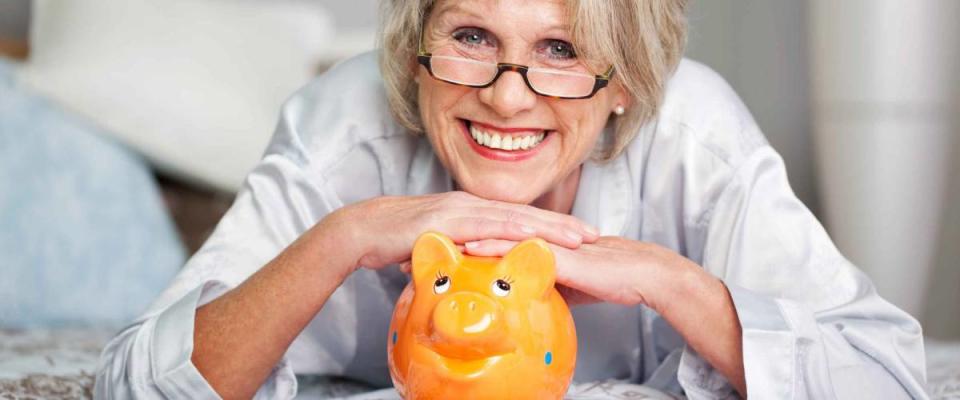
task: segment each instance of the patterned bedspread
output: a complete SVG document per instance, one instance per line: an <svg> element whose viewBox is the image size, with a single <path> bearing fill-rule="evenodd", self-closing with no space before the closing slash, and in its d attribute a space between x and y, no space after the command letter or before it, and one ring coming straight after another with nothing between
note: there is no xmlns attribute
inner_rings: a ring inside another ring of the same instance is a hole
<svg viewBox="0 0 960 400"><path fill-rule="evenodd" d="M0 399L66 399L91 398L96 364L102 347L114 332L101 330L33 330L25 331L0 329ZM926 343L928 372L928 391L932 399L960 399L960 342L947 342L928 339ZM358 383L332 377L299 377L300 391L297 399L349 398L353 400L370 399L397 399L397 395L392 389L374 390ZM613 381L574 385L568 393L568 399L641 399L662 400L675 398L644 386Z"/></svg>

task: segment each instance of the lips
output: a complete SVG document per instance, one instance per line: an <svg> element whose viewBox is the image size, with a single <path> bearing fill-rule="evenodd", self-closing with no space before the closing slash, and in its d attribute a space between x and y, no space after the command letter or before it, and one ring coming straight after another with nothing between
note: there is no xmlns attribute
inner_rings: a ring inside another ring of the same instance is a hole
<svg viewBox="0 0 960 400"><path fill-rule="evenodd" d="M472 149L485 158L500 161L520 161L528 159L537 154L544 145L553 135L554 131L533 129L508 129L496 128L484 124L466 120L460 120L463 132Z"/></svg>

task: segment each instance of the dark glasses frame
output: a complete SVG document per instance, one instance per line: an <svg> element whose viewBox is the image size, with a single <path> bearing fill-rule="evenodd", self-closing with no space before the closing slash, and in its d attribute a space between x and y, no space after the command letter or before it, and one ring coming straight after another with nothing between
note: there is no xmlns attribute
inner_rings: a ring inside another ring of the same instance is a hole
<svg viewBox="0 0 960 400"><path fill-rule="evenodd" d="M546 94L542 93L535 89L528 78L527 73L530 68L529 66L509 63L496 63L497 72L491 80L487 83L479 85L473 85L452 81L438 77L434 73L431 65L432 53L426 51L423 46L423 31L421 28L419 43L419 47L417 57L418 63L426 68L431 77L438 80L452 84L475 88L486 88L492 86L500 77L504 72L511 71L519 73L522 77L527 87L536 94L544 97L560 99L585 99L593 97L599 90L607 86L614 73L614 67L610 66L604 74L594 76L595 81L591 92L587 95L571 97Z"/></svg>

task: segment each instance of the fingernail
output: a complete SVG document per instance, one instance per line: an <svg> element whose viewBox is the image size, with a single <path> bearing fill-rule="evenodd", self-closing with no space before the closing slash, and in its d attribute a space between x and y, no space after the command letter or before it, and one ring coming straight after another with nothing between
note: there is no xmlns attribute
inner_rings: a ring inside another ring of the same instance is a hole
<svg viewBox="0 0 960 400"><path fill-rule="evenodd" d="M582 236L579 234L575 232L571 231L567 231L566 234L569 238L577 242L582 242Z"/></svg>
<svg viewBox="0 0 960 400"><path fill-rule="evenodd" d="M590 235L597 236L599 235L599 233L598 229L590 225L585 225L585 229Z"/></svg>
<svg viewBox="0 0 960 400"><path fill-rule="evenodd" d="M529 234L534 234L536 231L533 227L525 225L521 225L520 229L521 229L522 232Z"/></svg>
<svg viewBox="0 0 960 400"><path fill-rule="evenodd" d="M479 243L475 242L467 242L466 241L465 246L467 249L475 249L479 247Z"/></svg>

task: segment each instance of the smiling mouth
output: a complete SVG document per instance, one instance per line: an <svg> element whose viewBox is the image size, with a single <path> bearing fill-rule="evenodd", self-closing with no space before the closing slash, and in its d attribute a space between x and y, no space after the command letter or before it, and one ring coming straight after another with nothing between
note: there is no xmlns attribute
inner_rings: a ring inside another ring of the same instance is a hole
<svg viewBox="0 0 960 400"><path fill-rule="evenodd" d="M474 123L468 120L461 120L464 124L467 130L468 135L472 138L474 143L485 148L495 150L512 153L520 153L532 150L538 147L553 131L547 130L524 130L516 132L506 132L500 131Z"/></svg>
<svg viewBox="0 0 960 400"><path fill-rule="evenodd" d="M451 372L455 377L470 378L474 378L479 376L485 371L498 363L511 353L501 353L479 358L469 359L463 359L447 356L431 346L420 344L425 349L435 355L440 364L446 371Z"/></svg>

